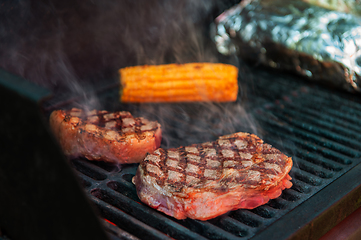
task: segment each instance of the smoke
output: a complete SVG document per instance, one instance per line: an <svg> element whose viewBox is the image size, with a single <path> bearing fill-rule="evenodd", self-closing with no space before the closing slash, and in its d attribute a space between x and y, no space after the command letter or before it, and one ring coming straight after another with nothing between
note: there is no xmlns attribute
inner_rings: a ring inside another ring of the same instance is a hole
<svg viewBox="0 0 361 240"><path fill-rule="evenodd" d="M76 95L84 95L87 99L89 107L97 107L96 97L85 93L104 85L110 85L118 81L118 69L126 66L148 64L178 63L206 61L213 62L218 61L213 49L209 51L209 41L208 27L214 16L227 7L223 1L211 0L194 1L190 0L169 1L165 0L83 1L77 0L73 1L35 0L30 1L21 0L17 1L7 1L0 6L0 67L35 83L46 87L55 92L71 91Z"/></svg>
<svg viewBox="0 0 361 240"><path fill-rule="evenodd" d="M137 109L132 110L133 114L137 116L142 116L148 119L156 120L162 125L162 147L168 148L191 145L191 144L207 142L216 140L220 136L230 134L237 132L248 132L256 134L261 137L262 133L249 108L248 110L242 103L244 99L240 98L236 102L222 103L207 102L189 103L175 103L143 104L139 105Z"/></svg>
<svg viewBox="0 0 361 240"><path fill-rule="evenodd" d="M0 57L0 67L53 90L72 89L75 81L81 85L85 82L91 84L102 80L111 78L115 79L119 68L131 65L168 63L173 62L206 61L216 61L214 54L206 51L205 40L208 36L207 31L208 23L213 20L221 5L221 1L211 0L193 1L189 0L171 1L163 0L85 1L75 0L55 1L51 0L29 1L7 1L0 6L0 49L2 53Z"/></svg>
<svg viewBox="0 0 361 240"><path fill-rule="evenodd" d="M194 1L190 0L169 1L165 0L83 1L70 1L35 0L31 1L18 1L11 3L6 3L1 6L0 41L0 66L35 83L45 86L55 92L69 91L84 98L74 107L81 107L89 110L103 107L94 93L101 86L111 85L118 82L118 69L127 66L135 65L194 62L217 62L224 61L217 52L210 38L209 27L217 15L238 2L234 0L225 1L211 0ZM240 131L257 132L256 124L251 115L246 112L240 98L237 103L225 104L204 103L194 104L145 104L141 106L138 114L156 118L165 130L164 145L171 146L211 140L220 135ZM237 58L233 56L225 61L242 69ZM195 140L187 136L197 136Z"/></svg>

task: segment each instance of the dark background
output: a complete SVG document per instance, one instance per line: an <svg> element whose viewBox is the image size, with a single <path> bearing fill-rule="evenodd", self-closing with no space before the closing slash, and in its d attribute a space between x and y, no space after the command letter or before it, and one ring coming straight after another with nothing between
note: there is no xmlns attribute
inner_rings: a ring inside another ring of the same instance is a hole
<svg viewBox="0 0 361 240"><path fill-rule="evenodd" d="M3 1L0 6L0 67L8 71L55 91L71 88L75 82L85 82L89 83L103 79L116 77L118 69L125 66L144 64L157 64L177 62L203 61L218 62L209 34L209 25L219 13L240 2L236 0L202 0L198 1L186 0L171 1L163 0L125 0L121 1L111 0L107 1L55 0L19 0L17 1Z"/></svg>

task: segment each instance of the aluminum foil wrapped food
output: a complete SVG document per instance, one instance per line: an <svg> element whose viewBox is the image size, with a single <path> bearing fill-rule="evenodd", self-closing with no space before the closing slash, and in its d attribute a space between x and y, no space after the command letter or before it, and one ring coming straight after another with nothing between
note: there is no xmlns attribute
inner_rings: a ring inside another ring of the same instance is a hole
<svg viewBox="0 0 361 240"><path fill-rule="evenodd" d="M351 14L332 10L320 7L301 0L244 0L234 7L226 11L216 18L213 31L213 38L219 52L225 55L237 54L244 59L272 67L296 72L312 80L325 82L334 86L352 91L360 91L361 75L361 18Z"/></svg>

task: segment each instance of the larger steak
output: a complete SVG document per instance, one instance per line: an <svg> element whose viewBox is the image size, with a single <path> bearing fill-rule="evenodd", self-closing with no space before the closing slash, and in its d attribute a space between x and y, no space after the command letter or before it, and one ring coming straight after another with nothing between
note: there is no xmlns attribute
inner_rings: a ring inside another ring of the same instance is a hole
<svg viewBox="0 0 361 240"><path fill-rule="evenodd" d="M281 195L283 189L292 187L291 178L288 174L292 166L292 159L270 145L265 143L255 135L241 132L221 137L216 141L165 150L160 148L150 154L140 163L133 181L136 186L137 193L141 201L158 210L178 219L184 219L188 217L193 219L206 220L239 208L251 209L264 204Z"/></svg>

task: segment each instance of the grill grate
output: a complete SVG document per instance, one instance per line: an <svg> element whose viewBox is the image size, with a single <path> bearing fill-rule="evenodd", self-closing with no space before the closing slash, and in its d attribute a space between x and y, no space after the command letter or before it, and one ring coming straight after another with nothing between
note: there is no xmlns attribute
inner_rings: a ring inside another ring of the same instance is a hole
<svg viewBox="0 0 361 240"><path fill-rule="evenodd" d="M189 219L179 221L155 210L141 203L136 194L135 186L130 182L137 169L136 164L119 167L101 162L91 162L84 159L76 159L71 161L79 176L84 188L99 210L107 230L114 239L247 239L256 238L259 233L271 227L271 225L320 191L360 163L361 125L359 121L361 105L348 96L311 86L305 87L303 81L289 81L288 77L280 76L270 85L268 74L261 72L253 80L250 88L253 92L249 97L252 115L259 125L257 135L294 159L294 166L290 173L293 184L292 188L284 190L281 196L264 205L252 210L237 210L208 221L200 221ZM163 146L169 147L210 140L223 133L212 129L220 123L213 119L200 119L195 116L201 111L206 111L208 106L193 104L181 105L175 104L164 107L169 107L161 117L169 120L161 123L166 132L166 142L162 142ZM226 115L222 118L231 120L222 122L225 131L250 131L247 124L254 119L232 108L232 104L217 105ZM109 106L116 109L120 106L113 103L118 100L115 89L104 93L100 105ZM131 107L132 112L143 112L145 107L150 118L155 118L155 112L159 111L160 105L147 105L143 106L121 106ZM179 132L172 129L187 129L190 124L196 128ZM237 125L231 124L237 118ZM284 239L290 236L283 236Z"/></svg>

